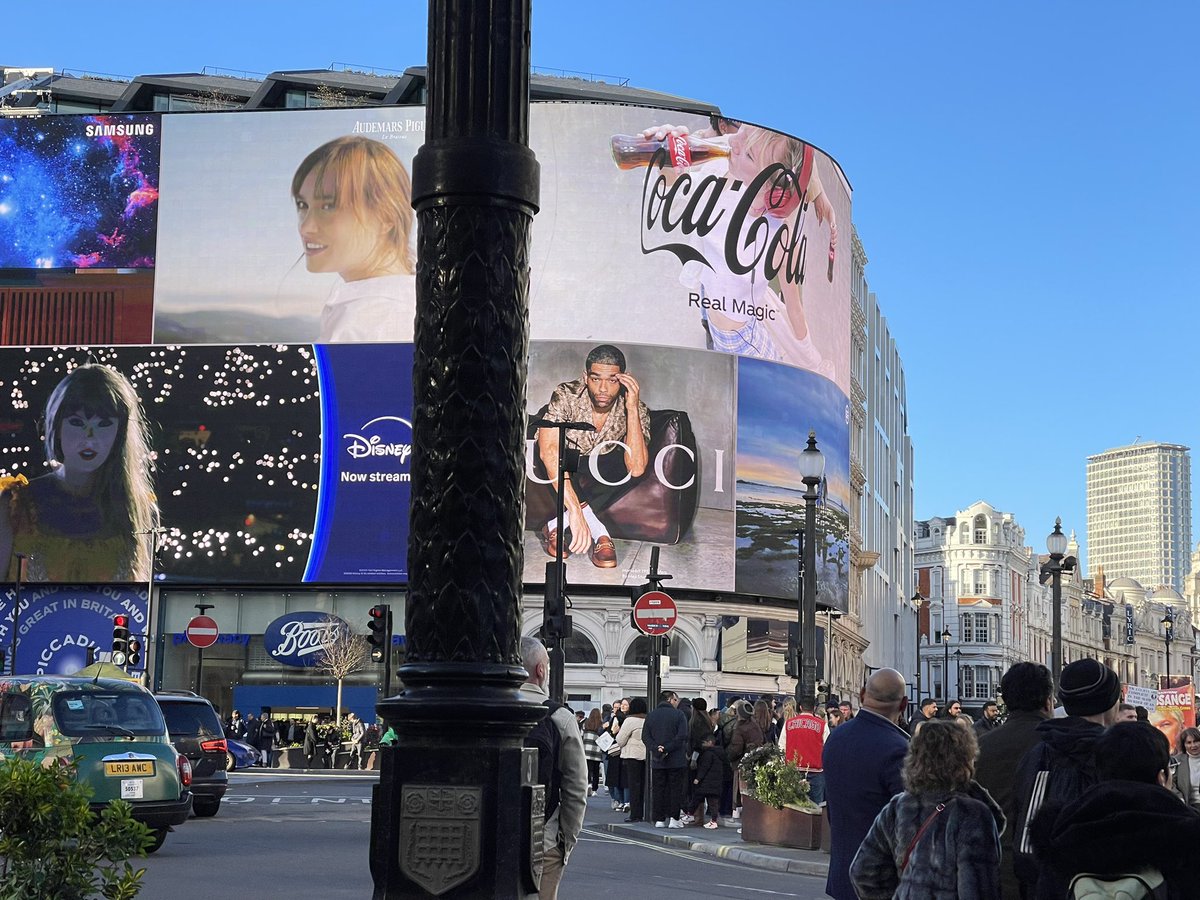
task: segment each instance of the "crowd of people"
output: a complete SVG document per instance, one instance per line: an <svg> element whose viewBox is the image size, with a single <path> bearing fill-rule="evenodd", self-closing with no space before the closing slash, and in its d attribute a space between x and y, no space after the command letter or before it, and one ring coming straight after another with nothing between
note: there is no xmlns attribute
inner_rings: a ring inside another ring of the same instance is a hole
<svg viewBox="0 0 1200 900"><path fill-rule="evenodd" d="M238 740L254 748L258 753L257 766L274 767L274 750L289 747L301 747L307 768L333 769L339 762L344 769L362 769L366 766L367 751L386 741L377 724L367 724L353 712L347 713L339 725L328 717L301 719L274 718L269 710L264 709L257 718L252 712L243 717L237 709L224 724L226 737ZM343 761L337 754L344 750L349 752Z"/></svg>
<svg viewBox="0 0 1200 900"><path fill-rule="evenodd" d="M828 737L822 758L831 837L830 870L825 890L836 900L883 900L887 898L1003 898L1007 900L1120 896L1173 898L1200 897L1200 862L1193 851L1200 840L1200 729L1184 728L1175 746L1133 706L1123 703L1117 674L1096 660L1082 659L1063 667L1056 689L1048 668L1028 661L1013 666L1001 679L1001 705L989 700L973 722L954 701L939 713L939 703L925 699L906 723L907 689L902 675L888 668L874 672L864 688L859 713Z"/></svg>

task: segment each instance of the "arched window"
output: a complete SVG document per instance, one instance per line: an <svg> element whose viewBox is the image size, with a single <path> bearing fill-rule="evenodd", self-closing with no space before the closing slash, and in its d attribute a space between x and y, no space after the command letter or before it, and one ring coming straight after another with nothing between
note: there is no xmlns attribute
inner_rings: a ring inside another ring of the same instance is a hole
<svg viewBox="0 0 1200 900"><path fill-rule="evenodd" d="M668 652L670 663L673 667L688 668L699 668L699 663L696 652L687 641L676 635L671 638ZM650 652L650 637L641 635L634 640L625 653L624 665L646 666L649 662Z"/></svg>
<svg viewBox="0 0 1200 900"><path fill-rule="evenodd" d="M597 649L590 639L578 631L574 631L571 636L565 639L563 643L564 655L566 664L582 664L595 665L599 663L599 654Z"/></svg>
<svg viewBox="0 0 1200 900"><path fill-rule="evenodd" d="M984 515L980 514L974 518L974 544L987 544L988 532L987 520Z"/></svg>

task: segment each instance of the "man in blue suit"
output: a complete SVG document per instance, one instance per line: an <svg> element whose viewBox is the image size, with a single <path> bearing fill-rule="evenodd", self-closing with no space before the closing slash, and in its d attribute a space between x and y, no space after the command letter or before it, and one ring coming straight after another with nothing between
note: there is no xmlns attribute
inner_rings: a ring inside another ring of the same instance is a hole
<svg viewBox="0 0 1200 900"><path fill-rule="evenodd" d="M859 714L832 731L825 746L823 757L828 814L831 833L831 855L826 892L836 900L858 900L849 875L850 864L878 814L892 797L903 790L901 770L908 747L908 735L897 725L907 704L906 685L903 675L892 669L881 669L872 674L862 692Z"/></svg>

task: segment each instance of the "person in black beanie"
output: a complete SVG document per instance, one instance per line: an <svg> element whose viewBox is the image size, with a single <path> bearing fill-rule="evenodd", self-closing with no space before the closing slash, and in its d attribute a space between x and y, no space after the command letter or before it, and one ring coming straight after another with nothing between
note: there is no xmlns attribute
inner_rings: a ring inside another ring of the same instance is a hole
<svg viewBox="0 0 1200 900"><path fill-rule="evenodd" d="M1064 666L1059 681L1058 698L1067 714L1064 718L1049 719L1036 726L1042 741L1027 752L1017 772L1017 822L1012 834L1015 868L1025 899L1060 898L1067 895L1068 885L1061 874L1035 853L1032 841L1032 826L1044 804L1059 808L1079 799L1100 781L1093 754L1094 743L1116 719L1121 696L1119 679L1113 671L1094 659L1081 659Z"/></svg>
<svg viewBox="0 0 1200 900"><path fill-rule="evenodd" d="M1085 872L1113 878L1136 873L1150 881L1159 875L1165 880L1165 895L1173 900L1196 897L1200 890L1200 856L1194 850L1200 843L1200 814L1184 804L1170 791L1171 763L1168 740L1155 728L1144 723L1118 722L1097 739L1093 748L1101 783L1065 808L1044 805L1034 825L1032 836L1037 854L1058 870L1064 880Z"/></svg>

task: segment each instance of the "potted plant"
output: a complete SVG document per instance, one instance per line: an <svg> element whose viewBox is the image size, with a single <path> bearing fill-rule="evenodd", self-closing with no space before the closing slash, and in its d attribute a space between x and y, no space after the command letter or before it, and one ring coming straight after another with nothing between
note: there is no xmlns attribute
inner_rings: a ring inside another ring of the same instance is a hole
<svg viewBox="0 0 1200 900"><path fill-rule="evenodd" d="M821 846L821 810L809 798L809 785L803 773L785 759L783 752L775 742L770 742L745 754L739 763L738 769L742 784L742 835L744 840L773 845L816 850Z"/></svg>

